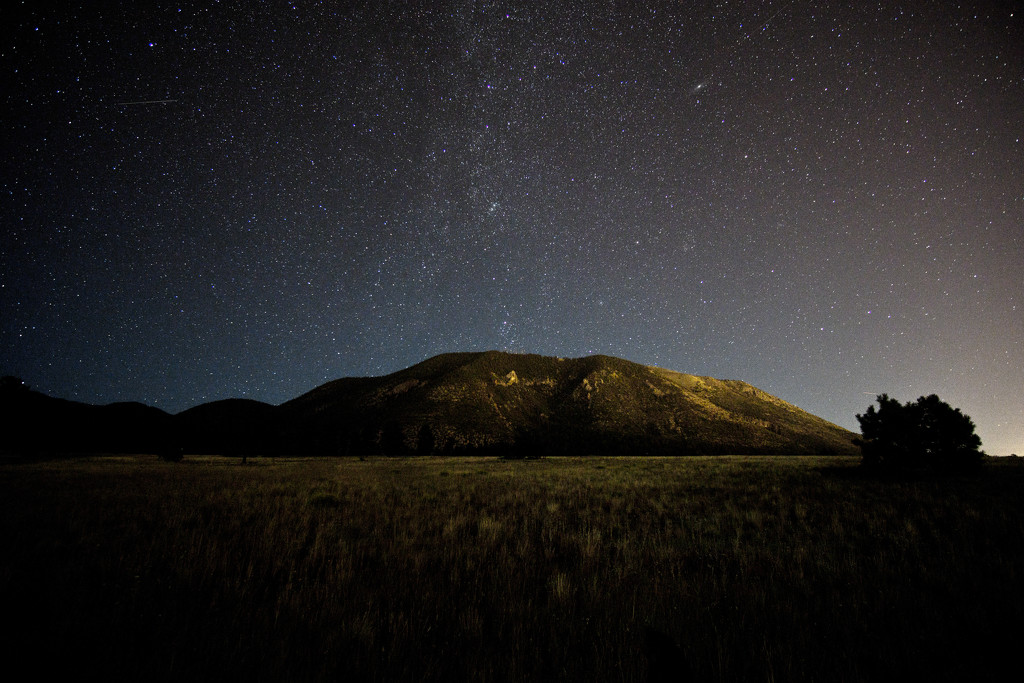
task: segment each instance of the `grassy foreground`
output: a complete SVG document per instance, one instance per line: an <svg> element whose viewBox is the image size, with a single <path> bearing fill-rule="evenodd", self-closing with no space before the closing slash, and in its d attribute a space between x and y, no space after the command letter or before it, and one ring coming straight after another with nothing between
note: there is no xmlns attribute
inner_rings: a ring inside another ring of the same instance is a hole
<svg viewBox="0 0 1024 683"><path fill-rule="evenodd" d="M1024 615L1024 464L993 462L982 475L960 479L883 482L860 478L851 458L551 459L525 462L474 459L278 460L249 463L213 458L170 464L139 456L0 466L0 608L15 637L4 642L8 672L25 660L32 681L54 672L105 680L642 681L668 674L672 680L723 681L785 680L832 681L996 679L1015 661Z"/></svg>

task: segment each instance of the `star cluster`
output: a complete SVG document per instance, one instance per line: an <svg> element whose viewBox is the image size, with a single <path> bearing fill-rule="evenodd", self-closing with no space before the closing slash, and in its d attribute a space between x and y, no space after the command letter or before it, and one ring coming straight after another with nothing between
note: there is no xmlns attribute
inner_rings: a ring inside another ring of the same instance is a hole
<svg viewBox="0 0 1024 683"><path fill-rule="evenodd" d="M77 8L27 2L3 13L3 166L0 172L0 347L3 369L47 393L90 402L138 400L175 412L207 400L240 396L280 403L335 377L393 372L442 351L496 349L564 356L604 353L686 372L742 379L848 428L881 391L904 400L934 392L974 417L989 453L1024 450L1024 15L1010 3L848 3L817 2L452 2L81 3Z"/></svg>

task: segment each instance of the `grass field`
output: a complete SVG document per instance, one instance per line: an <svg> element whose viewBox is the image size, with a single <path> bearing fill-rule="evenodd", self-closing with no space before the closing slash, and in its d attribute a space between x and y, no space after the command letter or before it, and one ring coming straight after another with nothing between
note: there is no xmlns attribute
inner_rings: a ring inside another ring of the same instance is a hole
<svg viewBox="0 0 1024 683"><path fill-rule="evenodd" d="M52 673L107 680L640 681L644 680L747 681L1005 680L1005 666L1016 666L1024 612L1024 464L993 461L980 476L916 481L875 481L856 474L857 459L758 457L495 460L474 459L266 460L189 459L176 465L143 456L0 465L0 608L17 636L4 642L8 672L24 659L33 681Z"/></svg>

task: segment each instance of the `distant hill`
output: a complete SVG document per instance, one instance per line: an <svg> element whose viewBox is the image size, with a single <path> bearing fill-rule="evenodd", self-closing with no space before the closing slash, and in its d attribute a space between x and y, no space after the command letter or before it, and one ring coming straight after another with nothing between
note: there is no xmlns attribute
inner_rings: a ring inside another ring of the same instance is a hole
<svg viewBox="0 0 1024 683"><path fill-rule="evenodd" d="M227 399L201 404L177 414L173 422L175 446L184 452L193 453L228 454L252 454L266 451L273 452L280 450L277 439L281 428L278 422L279 408L270 404L248 399Z"/></svg>
<svg viewBox="0 0 1024 683"><path fill-rule="evenodd" d="M99 406L50 397L32 390L11 378L5 377L0 388L0 408L5 424L0 451L16 453L137 452L154 452L163 446L172 432L173 416L159 409L139 403L117 403Z"/></svg>
<svg viewBox="0 0 1024 683"><path fill-rule="evenodd" d="M140 404L94 406L56 399L5 384L1 406L22 425L44 424L71 428L21 430L7 442L13 449L122 452L179 449L187 453L367 455L444 454L493 454L522 457L562 454L680 455L693 454L854 454L854 434L743 382L688 375L601 355L570 359L491 351L443 354L388 376L337 379L279 406L239 398L200 405L173 416Z"/></svg>

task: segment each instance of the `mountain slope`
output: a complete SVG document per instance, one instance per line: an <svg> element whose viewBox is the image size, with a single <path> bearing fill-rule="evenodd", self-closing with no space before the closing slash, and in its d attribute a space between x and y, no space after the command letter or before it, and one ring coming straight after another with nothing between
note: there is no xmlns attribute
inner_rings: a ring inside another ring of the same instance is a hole
<svg viewBox="0 0 1024 683"><path fill-rule="evenodd" d="M167 439L174 418L160 409L139 403L116 403L100 406L51 397L31 390L10 378L5 378L0 391L0 410L5 420L4 440L0 450L18 454L92 452L156 452Z"/></svg>
<svg viewBox="0 0 1024 683"><path fill-rule="evenodd" d="M276 439L281 428L278 422L279 408L270 404L248 399L226 399L201 404L177 414L173 418L174 436L177 447L186 452L195 453L246 454L264 452L275 452L280 449Z"/></svg>
<svg viewBox="0 0 1024 683"><path fill-rule="evenodd" d="M344 378L330 382L279 406L239 398L203 404L173 416L142 404L89 405L45 396L6 378L0 390L0 405L11 426L0 449L12 452L169 452L239 454L498 454L525 457L553 454L597 454L630 455L855 453L854 434L742 382L689 375L600 355L569 359L493 352L444 354L384 377Z"/></svg>
<svg viewBox="0 0 1024 683"><path fill-rule="evenodd" d="M300 450L341 453L387 453L514 452L520 455L555 453L666 454L711 453L853 453L852 433L742 382L688 375L605 356L568 359L494 352L445 354L385 377L339 379L281 405L282 442Z"/></svg>

